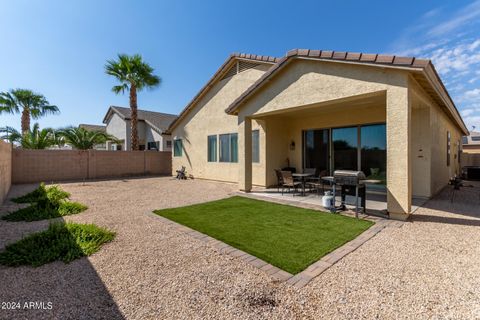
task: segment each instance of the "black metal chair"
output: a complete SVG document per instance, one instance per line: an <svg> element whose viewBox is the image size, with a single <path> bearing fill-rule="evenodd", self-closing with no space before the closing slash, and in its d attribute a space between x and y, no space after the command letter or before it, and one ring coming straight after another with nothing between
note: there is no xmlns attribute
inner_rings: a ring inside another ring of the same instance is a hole
<svg viewBox="0 0 480 320"><path fill-rule="evenodd" d="M297 188L302 185L302 183L294 180L291 172L289 171L281 171L282 179L283 183L282 184L282 196L283 194L285 189L288 189L288 193L293 188L294 191L293 196L294 196L297 191Z"/></svg>
<svg viewBox="0 0 480 320"><path fill-rule="evenodd" d="M281 171L282 170L276 169L275 168L275 172L277 180L277 192L280 192L280 188L282 187L283 183L283 177Z"/></svg>

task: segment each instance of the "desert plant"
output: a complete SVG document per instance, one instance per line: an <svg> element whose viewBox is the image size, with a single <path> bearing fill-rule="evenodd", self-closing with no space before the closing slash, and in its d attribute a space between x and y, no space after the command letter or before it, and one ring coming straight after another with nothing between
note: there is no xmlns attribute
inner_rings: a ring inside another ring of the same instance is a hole
<svg viewBox="0 0 480 320"><path fill-rule="evenodd" d="M11 114L22 113L21 120L21 131L23 135L30 131L30 119L38 119L49 114L59 113L58 107L50 104L44 96L27 89L14 89L7 92L0 92L0 113L9 113Z"/></svg>
<svg viewBox="0 0 480 320"><path fill-rule="evenodd" d="M124 93L127 89L130 95L129 99L131 112L131 146L132 150L138 150L139 146L138 140L137 121L137 91L140 91L145 88L153 88L159 85L161 81L161 79L153 73L154 69L150 65L143 61L142 57L138 54L131 56L124 54L118 54L118 60L108 60L105 66L105 72L109 75L113 76L121 83L112 88L112 91L117 94Z"/></svg>
<svg viewBox="0 0 480 320"><path fill-rule="evenodd" d="M37 189L21 197L19 197L11 200L17 203L30 203L29 207L21 208L2 217L3 220L12 221L33 221L56 218L67 215L76 214L86 210L88 207L80 203L68 201L70 194L57 186L53 186L47 187L42 183Z"/></svg>
<svg viewBox="0 0 480 320"><path fill-rule="evenodd" d="M114 239L115 233L92 224L62 223L54 223L49 225L47 230L30 235L15 243L6 246L5 250L0 253L0 264L11 266L29 265L35 267L55 261L61 261L68 263L84 256L88 256L96 252L100 249L101 245Z"/></svg>

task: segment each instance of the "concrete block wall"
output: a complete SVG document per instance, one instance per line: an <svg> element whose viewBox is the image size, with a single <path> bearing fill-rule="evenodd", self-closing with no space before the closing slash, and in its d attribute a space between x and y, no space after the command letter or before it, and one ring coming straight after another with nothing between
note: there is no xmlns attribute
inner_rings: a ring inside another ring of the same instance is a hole
<svg viewBox="0 0 480 320"><path fill-rule="evenodd" d="M2 204L5 198L9 191L11 185L12 179L12 146L0 139L0 204Z"/></svg>
<svg viewBox="0 0 480 320"><path fill-rule="evenodd" d="M12 182L18 184L24 183L47 182L123 177L128 176L155 175L171 175L171 152L145 151L115 151L93 150L81 151L83 150L35 150L13 149Z"/></svg>

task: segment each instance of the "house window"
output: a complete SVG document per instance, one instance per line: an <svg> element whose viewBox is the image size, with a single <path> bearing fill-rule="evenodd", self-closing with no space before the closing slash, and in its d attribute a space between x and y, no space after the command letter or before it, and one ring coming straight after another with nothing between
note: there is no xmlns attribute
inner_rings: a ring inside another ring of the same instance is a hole
<svg viewBox="0 0 480 320"><path fill-rule="evenodd" d="M217 135L212 135L208 136L208 162L216 162L217 160Z"/></svg>
<svg viewBox="0 0 480 320"><path fill-rule="evenodd" d="M447 166L450 166L451 156L451 135L449 131L447 131Z"/></svg>
<svg viewBox="0 0 480 320"><path fill-rule="evenodd" d="M472 141L476 141L476 142L480 141L480 136L472 136L471 139Z"/></svg>
<svg viewBox="0 0 480 320"><path fill-rule="evenodd" d="M182 139L175 139L174 142L174 156L179 157L183 156L182 155L183 144Z"/></svg>
<svg viewBox="0 0 480 320"><path fill-rule="evenodd" d="M253 130L252 133L252 162L254 163L258 163L260 162L260 158L259 151L260 153L259 139L259 130Z"/></svg>
<svg viewBox="0 0 480 320"><path fill-rule="evenodd" d="M159 149L159 145L160 145L158 141L154 142L148 142L148 146L147 144L148 150L154 150L158 151Z"/></svg>
<svg viewBox="0 0 480 320"><path fill-rule="evenodd" d="M171 148L172 146L172 141L171 140L167 140L166 142L166 146L167 148Z"/></svg>
<svg viewBox="0 0 480 320"><path fill-rule="evenodd" d="M230 134L223 134L219 136L220 138L220 162L238 162L238 135L237 133L234 133Z"/></svg>

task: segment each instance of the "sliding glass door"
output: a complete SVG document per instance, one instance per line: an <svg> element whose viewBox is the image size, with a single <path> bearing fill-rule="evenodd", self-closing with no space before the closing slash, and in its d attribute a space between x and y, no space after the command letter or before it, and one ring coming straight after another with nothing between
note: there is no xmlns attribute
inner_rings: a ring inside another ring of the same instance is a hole
<svg viewBox="0 0 480 320"><path fill-rule="evenodd" d="M329 129L322 129L320 130L308 130L304 131L304 168L316 168L318 173L325 171L328 173L330 168L329 163L329 148L330 144Z"/></svg>
<svg viewBox="0 0 480 320"><path fill-rule="evenodd" d="M333 170L357 170L358 166L358 127L348 127L344 128L336 128L332 129L333 158Z"/></svg>
<svg viewBox="0 0 480 320"><path fill-rule="evenodd" d="M384 185L386 181L386 128L385 124L380 124L376 125L361 126L361 169L369 179L381 180Z"/></svg>
<svg viewBox="0 0 480 320"><path fill-rule="evenodd" d="M385 184L386 176L386 128L385 124L375 124L373 125L367 125L327 129L304 130L303 135L303 164L304 168L316 168L319 173L325 169L330 175L336 170L360 170L364 172L366 176L372 179L380 180Z"/></svg>

